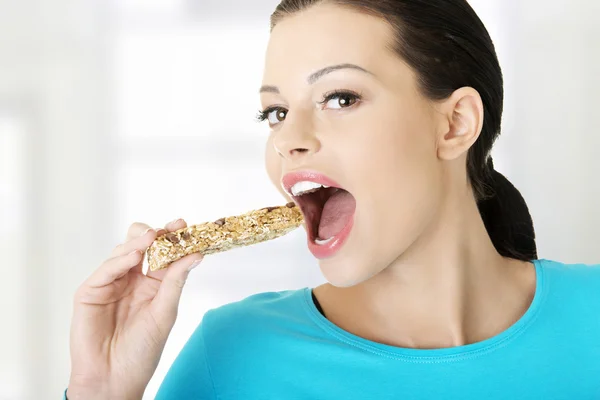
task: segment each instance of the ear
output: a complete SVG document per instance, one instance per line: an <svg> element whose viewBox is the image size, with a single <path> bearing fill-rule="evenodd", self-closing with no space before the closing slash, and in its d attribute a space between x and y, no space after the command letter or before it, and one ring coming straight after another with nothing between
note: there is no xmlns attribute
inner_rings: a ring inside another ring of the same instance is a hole
<svg viewBox="0 0 600 400"><path fill-rule="evenodd" d="M474 89L470 87L464 87L457 90L447 99L441 102L440 109L443 120L438 136L438 158L442 160L454 160L466 153L479 137L483 124L484 113L482 100L478 92Z"/></svg>

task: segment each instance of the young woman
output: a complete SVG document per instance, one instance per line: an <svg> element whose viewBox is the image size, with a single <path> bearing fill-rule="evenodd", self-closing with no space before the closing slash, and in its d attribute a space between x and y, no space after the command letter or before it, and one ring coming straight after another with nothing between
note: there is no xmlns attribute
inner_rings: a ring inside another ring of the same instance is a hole
<svg viewBox="0 0 600 400"><path fill-rule="evenodd" d="M260 97L264 107L259 116L271 126L265 159L269 176L286 200L298 203L305 214L308 245L328 282L317 288L258 294L208 312L171 368L156 398L160 399L599 399L600 391L600 266L568 265L537 258L532 221L520 193L494 168L489 152L500 131L503 97L502 76L492 41L479 18L465 0L283 0L274 13ZM190 269L200 263L201 255L189 255L166 270L142 275L142 253L162 231L133 223L124 241L76 292L71 335L72 375L66 395L71 399L140 399L155 369L176 316L181 291ZM181 219L166 226L168 232L186 225Z"/></svg>

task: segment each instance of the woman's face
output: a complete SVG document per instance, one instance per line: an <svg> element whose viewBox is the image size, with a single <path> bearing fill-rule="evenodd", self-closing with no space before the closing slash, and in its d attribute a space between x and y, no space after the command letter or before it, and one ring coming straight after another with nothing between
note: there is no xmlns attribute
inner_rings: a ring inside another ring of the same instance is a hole
<svg viewBox="0 0 600 400"><path fill-rule="evenodd" d="M267 51L263 82L267 90L261 92L261 102L271 127L266 154L266 165L270 179L285 197L299 203L305 215L310 249L317 258L325 278L334 286L345 287L360 283L383 270L412 245L434 217L442 196L442 172L436 152L436 111L432 103L419 93L414 73L389 47L393 38L391 29L383 20L334 5L320 4L296 15L285 17L272 31ZM307 190L319 184L337 187L297 196L289 195L290 186L295 185L294 190ZM314 74L326 67L345 66Z"/></svg>

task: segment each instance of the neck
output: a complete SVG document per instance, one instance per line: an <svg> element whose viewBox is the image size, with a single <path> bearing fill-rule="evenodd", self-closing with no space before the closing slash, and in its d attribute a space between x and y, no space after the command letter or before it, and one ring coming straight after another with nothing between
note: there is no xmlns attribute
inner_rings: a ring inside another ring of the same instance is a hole
<svg viewBox="0 0 600 400"><path fill-rule="evenodd" d="M348 288L336 288L327 284L315 293L323 298L325 311L328 318L341 327L365 338L379 342L403 347L432 348L452 347L480 341L499 333L509 327L525 312L532 300L535 286L535 274L531 264L504 258L498 254L487 234L475 202L471 196L456 196L454 200L447 200L434 224L429 227L413 245L384 270L367 281Z"/></svg>

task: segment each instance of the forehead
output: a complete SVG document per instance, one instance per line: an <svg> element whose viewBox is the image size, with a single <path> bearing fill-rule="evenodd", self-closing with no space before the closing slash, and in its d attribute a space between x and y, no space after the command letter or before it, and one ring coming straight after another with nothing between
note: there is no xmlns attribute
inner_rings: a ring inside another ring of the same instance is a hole
<svg viewBox="0 0 600 400"><path fill-rule="evenodd" d="M296 77L303 79L315 70L330 65L345 63L353 63L367 69L377 75L379 71L385 68L387 59L391 62L395 55L387 48L392 39L391 29L384 20L350 9L328 4L319 4L301 12L284 18L276 25L271 34L266 54L264 76L265 83L287 80Z"/></svg>

